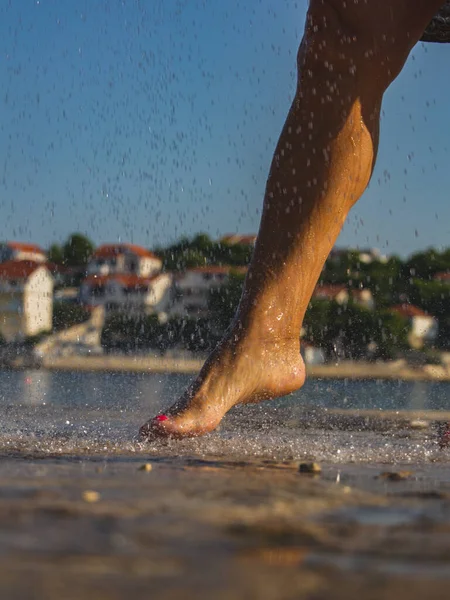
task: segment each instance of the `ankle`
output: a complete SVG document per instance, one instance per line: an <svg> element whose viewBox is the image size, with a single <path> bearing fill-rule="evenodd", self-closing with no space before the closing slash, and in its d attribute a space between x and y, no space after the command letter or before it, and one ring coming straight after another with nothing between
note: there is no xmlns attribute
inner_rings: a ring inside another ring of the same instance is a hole
<svg viewBox="0 0 450 600"><path fill-rule="evenodd" d="M289 348L300 352L300 334L294 331L289 327L281 326L279 321L266 320L259 318L241 315L237 315L226 337L234 343L252 348L256 346L270 346L282 349Z"/></svg>

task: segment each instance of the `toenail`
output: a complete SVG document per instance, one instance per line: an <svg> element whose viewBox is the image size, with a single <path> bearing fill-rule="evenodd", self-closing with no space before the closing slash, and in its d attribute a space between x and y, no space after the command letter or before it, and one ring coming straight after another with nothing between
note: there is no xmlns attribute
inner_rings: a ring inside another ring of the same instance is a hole
<svg viewBox="0 0 450 600"><path fill-rule="evenodd" d="M168 420L168 417L165 415L157 415L159 416L155 417L155 421L162 422Z"/></svg>

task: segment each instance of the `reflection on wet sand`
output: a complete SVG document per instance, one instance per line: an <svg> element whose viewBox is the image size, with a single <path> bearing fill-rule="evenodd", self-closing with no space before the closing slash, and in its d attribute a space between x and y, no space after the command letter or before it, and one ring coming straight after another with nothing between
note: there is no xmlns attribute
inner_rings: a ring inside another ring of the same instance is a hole
<svg viewBox="0 0 450 600"><path fill-rule="evenodd" d="M445 597L449 582L448 559L450 548L450 472L448 463L417 468L409 481L390 483L375 477L385 465L364 466L323 464L322 476L313 478L300 475L294 461L237 460L153 457L151 471L141 471L142 457L105 455L59 458L18 453L3 456L0 466L0 548L3 558L0 568L0 593L2 597L32 598L38 588L45 598L125 598L131 593L160 598L252 598L265 599L322 597L415 599Z"/></svg>

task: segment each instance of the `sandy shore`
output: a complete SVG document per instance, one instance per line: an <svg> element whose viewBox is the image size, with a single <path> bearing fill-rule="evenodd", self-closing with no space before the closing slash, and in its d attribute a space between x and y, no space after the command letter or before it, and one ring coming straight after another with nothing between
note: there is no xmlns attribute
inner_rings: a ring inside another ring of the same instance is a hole
<svg viewBox="0 0 450 600"><path fill-rule="evenodd" d="M0 552L0 594L2 598L44 600L157 598L164 600L198 598L274 600L312 598L427 600L448 597L450 578L450 468L448 463L389 467L379 465L323 464L320 477L299 474L296 461L245 460L128 456L47 456L4 453L0 462ZM393 481L379 475L385 470L410 471L405 480ZM146 463L151 464L151 471L140 470Z"/></svg>
<svg viewBox="0 0 450 600"><path fill-rule="evenodd" d="M47 369L73 371L94 371L152 373L183 373L194 374L198 372L203 364L203 360L144 356L126 356L107 355L87 357L81 356L43 358L42 367ZM306 366L309 378L336 379L384 379L414 381L450 381L450 369L439 365L409 366L403 361L398 361L375 363L348 361L344 361L337 364L313 365ZM23 362L17 360L14 366L18 368L23 368Z"/></svg>

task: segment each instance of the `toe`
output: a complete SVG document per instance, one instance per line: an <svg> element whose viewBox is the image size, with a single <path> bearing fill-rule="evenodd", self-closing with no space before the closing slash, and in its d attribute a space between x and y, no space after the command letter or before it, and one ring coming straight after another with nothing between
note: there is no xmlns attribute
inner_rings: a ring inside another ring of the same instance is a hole
<svg viewBox="0 0 450 600"><path fill-rule="evenodd" d="M167 426L169 419L167 415L159 415L154 418L146 423L141 427L139 431L139 435L141 439L146 440L153 438L151 437L165 436L170 435L170 431L168 430Z"/></svg>

